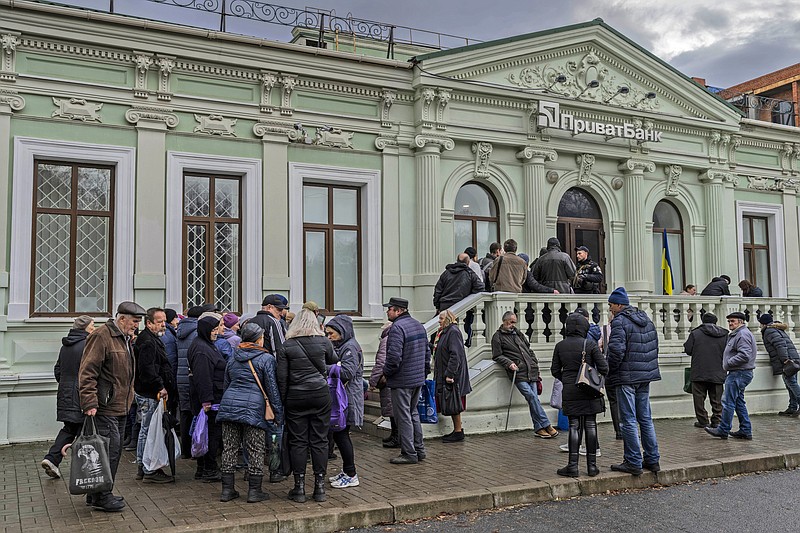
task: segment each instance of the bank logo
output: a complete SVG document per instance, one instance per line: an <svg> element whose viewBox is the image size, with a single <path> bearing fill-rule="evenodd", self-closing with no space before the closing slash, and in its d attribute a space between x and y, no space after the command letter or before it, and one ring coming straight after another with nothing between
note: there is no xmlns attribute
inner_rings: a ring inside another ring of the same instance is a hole
<svg viewBox="0 0 800 533"><path fill-rule="evenodd" d="M662 132L654 129L652 122L644 122L644 128L641 122L636 124L625 122L621 124L578 118L573 113L560 112L560 106L557 102L539 101L538 106L539 111L537 123L540 129L551 128L569 131L574 135L585 133L604 135L607 139L614 138L632 139L640 142L662 142Z"/></svg>
<svg viewBox="0 0 800 533"><path fill-rule="evenodd" d="M561 116L560 109L560 104L553 102L540 101L539 104L538 127L543 128L554 128L561 129L560 120Z"/></svg>

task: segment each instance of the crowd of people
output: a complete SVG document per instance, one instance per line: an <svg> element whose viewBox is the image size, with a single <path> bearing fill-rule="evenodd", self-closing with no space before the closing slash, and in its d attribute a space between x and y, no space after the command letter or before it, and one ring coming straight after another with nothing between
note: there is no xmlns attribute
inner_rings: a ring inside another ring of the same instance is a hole
<svg viewBox="0 0 800 533"><path fill-rule="evenodd" d="M115 478L123 447L136 452L137 479L145 483L174 483L175 477L162 469L146 469L144 458L152 417L160 404L177 419L183 457L196 459L195 480L221 484L220 500L225 503L241 496L235 489L236 471L242 469L248 482L247 503L257 503L269 498L262 485L265 474L271 484L294 478L288 499L306 502L305 475L309 458L314 479L313 500L326 501L326 486L343 489L360 486L351 431L364 425L364 396L368 387L380 391L381 414L390 420L391 431L382 446L400 451L391 464L416 464L427 459L418 405L427 378L433 369L436 407L452 420L453 431L441 438L446 444L465 441L461 417L471 391L465 346L470 344L472 315L465 314L466 341L451 306L473 293L485 291L600 294L604 276L584 245L575 249L577 264L563 251L557 238L551 238L531 266L512 239L493 245L481 261L470 247L440 277L433 296L440 328L429 338L423 325L409 314L409 301L395 296L384 304L388 321L381 330L378 351L368 381L364 379L364 355L355 335L351 317L342 313L326 320L316 303L307 301L296 315L289 313L287 298L274 293L265 297L257 314L241 317L209 303L189 308L184 316L171 309L143 308L134 302L121 302L114 317L96 328L93 317L79 316L64 339L54 371L58 385L57 418L63 425L41 465L49 477L60 478L59 464L82 429L86 417L93 417L98 433L108 438L111 473ZM601 328L590 322L588 312L580 306L566 318L564 339L555 345L550 372L561 386L561 408L569 420L568 462L557 474L578 477L578 458L585 454L588 476L598 475L597 414L610 407L616 438L624 442L623 460L611 469L635 475L659 470L660 454L649 405L649 383L660 380L657 331L646 313L632 306L624 287L618 287L609 294L609 321ZM717 317L705 312L683 347L692 359L690 381L697 420L694 424L716 438L754 438L744 396L755 367L756 343L741 311L727 315L728 331L716 325ZM539 363L527 337L518 327L516 311L507 311L491 340L492 356L528 404L535 437L551 439L558 435L541 404L542 384ZM800 417L800 387L796 381L800 358L783 325L766 312L758 318L775 376L782 374L790 404L780 415ZM86 496L87 505L106 512L125 509L124 498L107 491ZM194 455L193 428L201 418L207 426L207 444ZM728 294L729 276L714 278L701 294ZM337 447L342 457L342 471L326 480L329 459ZM604 385L592 387L578 384L587 369L604 377ZM751 296L760 296L760 290L745 280L739 285ZM734 413L739 417L739 430L732 431ZM706 396L712 405L711 417L705 409ZM686 286L686 294L696 294L695 286Z"/></svg>

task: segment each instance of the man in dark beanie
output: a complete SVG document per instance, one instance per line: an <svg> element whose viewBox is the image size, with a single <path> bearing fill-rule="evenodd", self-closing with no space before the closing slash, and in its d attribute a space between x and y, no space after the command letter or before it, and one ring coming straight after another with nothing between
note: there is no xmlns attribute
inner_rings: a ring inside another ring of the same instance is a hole
<svg viewBox="0 0 800 533"><path fill-rule="evenodd" d="M800 385L798 385L797 374L787 376L784 372L784 366L790 359L795 360L800 359L797 350L787 333L788 325L775 321L771 313L762 313L759 317L762 339L769 355L774 376L781 375L789 395L789 404L787 409L778 413L779 416L800 417Z"/></svg>
<svg viewBox="0 0 800 533"><path fill-rule="evenodd" d="M729 286L731 282L730 276L724 275L718 277L714 277L709 284L705 287L701 293L701 296L730 296Z"/></svg>
<svg viewBox="0 0 800 533"><path fill-rule="evenodd" d="M178 362L177 366L176 381L179 401L180 444L183 458L190 459L191 441L190 429L193 418L190 401L190 391L189 368L187 356L189 348L197 335L197 323L200 317L208 308L203 306L195 306L188 309L186 318L180 321L176 330Z"/></svg>
<svg viewBox="0 0 800 533"><path fill-rule="evenodd" d="M708 426L715 428L719 425L722 409L723 384L727 375L722 366L722 357L727 341L728 332L724 328L717 326L717 317L711 313L705 313L701 318L702 324L693 330L684 344L684 352L692 358L690 376L695 413L697 420L693 425L701 429ZM712 409L710 421L705 406L706 395L708 396Z"/></svg>
<svg viewBox="0 0 800 533"><path fill-rule="evenodd" d="M569 255L561 250L561 246L559 240L555 237L551 237L547 242L547 249L546 253L538 258L533 267L533 277L541 284L557 291L562 294L569 294L573 292L572 286L572 282L576 274L576 268L572 260Z"/></svg>
<svg viewBox="0 0 800 533"><path fill-rule="evenodd" d="M611 332L608 343L607 357L609 366L608 380L610 387L616 387L620 418L620 425L624 446L624 461L620 464L611 466L612 470L637 475L642 475L642 467L655 473L660 470L660 455L650 409L649 394L650 382L661 380L658 364L658 336L654 325L646 313L631 305L624 287L618 287L608 297L610 310L614 315L611 325Z"/></svg>

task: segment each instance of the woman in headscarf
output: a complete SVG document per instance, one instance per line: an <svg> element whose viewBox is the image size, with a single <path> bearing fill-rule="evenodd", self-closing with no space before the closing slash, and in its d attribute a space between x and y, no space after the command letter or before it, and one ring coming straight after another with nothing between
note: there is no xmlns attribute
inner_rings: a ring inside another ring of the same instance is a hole
<svg viewBox="0 0 800 533"><path fill-rule="evenodd" d="M462 335L458 326L457 317L448 309L439 314L439 327L433 344L434 360L434 378L436 385L436 401L439 412L441 412L445 387L454 387L458 392L462 405L462 409L466 409L466 397L472 390L469 380L465 348ZM461 421L461 413L451 415L454 428L452 432L442 437L442 441L446 443L459 442L464 440L464 433Z"/></svg>
<svg viewBox="0 0 800 533"><path fill-rule="evenodd" d="M341 453L343 463L342 472L329 479L333 488L346 488L358 486L359 481L355 466L354 451L350 436L350 428L363 426L364 408L363 369L363 352L354 335L352 320L349 316L341 314L332 318L325 327L326 335L333 345L340 362L340 379L345 385L348 399L347 418L347 425L339 431L332 432L332 437Z"/></svg>
<svg viewBox="0 0 800 533"><path fill-rule="evenodd" d="M224 327L221 316L214 313L208 313L197 321L197 336L192 342L187 353L187 358L190 371L190 398L193 415L197 416L202 409L208 417L208 450L206 454L197 458L197 470L194 479L201 479L205 482L216 482L222 479L217 463L217 456L222 444L221 427L216 423L217 409L223 395L226 361L214 345L217 336Z"/></svg>
<svg viewBox="0 0 800 533"><path fill-rule="evenodd" d="M247 503L262 502L270 497L262 491L262 485L266 438L266 431L282 423L283 413L276 376L276 358L264 349L264 329L254 323L248 323L239 331L241 340L228 363L225 372L225 389L217 416L217 423L221 423L223 444L222 463L222 493L219 501L227 502L239 496L234 487L236 466L239 447L243 443L248 459L249 486ZM270 422L265 419L265 393L275 416Z"/></svg>
<svg viewBox="0 0 800 533"><path fill-rule="evenodd" d="M277 379L286 419L285 429L288 433L290 460L295 482L294 488L288 494L289 499L299 503L305 502L305 475L308 452L310 447L315 480L313 497L316 502L325 501L325 476L328 458L328 436L331 412L331 399L327 379L327 366L338 363L332 344L325 336L313 312L303 308L294 319L286 335L286 340L277 352Z"/></svg>

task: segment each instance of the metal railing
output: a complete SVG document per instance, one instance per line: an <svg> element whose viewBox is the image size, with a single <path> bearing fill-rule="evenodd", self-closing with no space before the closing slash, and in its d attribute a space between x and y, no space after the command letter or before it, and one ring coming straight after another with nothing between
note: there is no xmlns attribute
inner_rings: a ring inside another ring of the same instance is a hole
<svg viewBox="0 0 800 533"><path fill-rule="evenodd" d="M795 103L791 101L773 98L752 94L740 94L727 99L731 104L745 112L750 119L759 120L790 126L797 126L795 119Z"/></svg>

